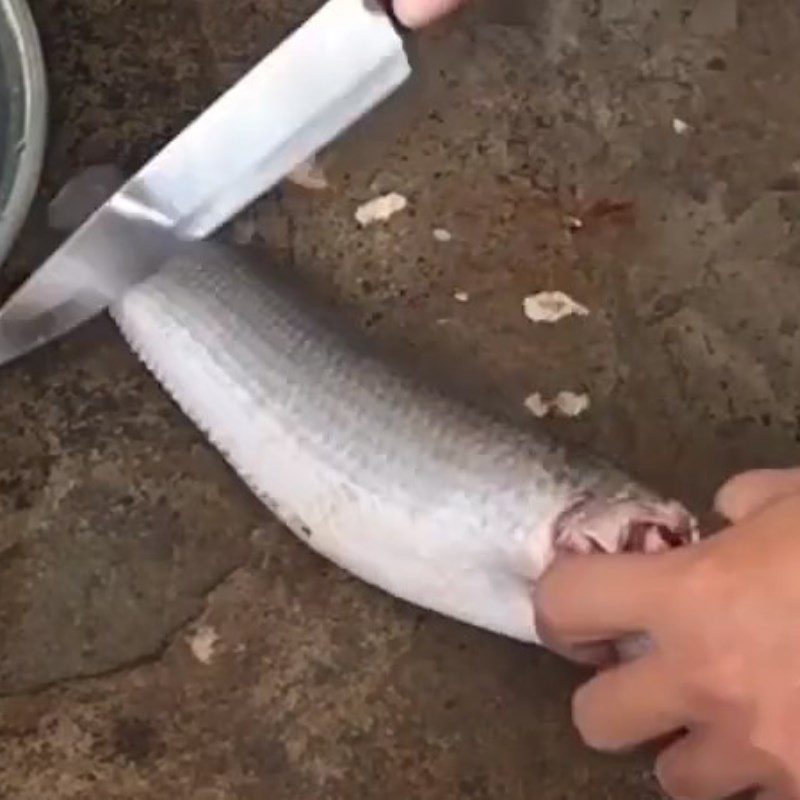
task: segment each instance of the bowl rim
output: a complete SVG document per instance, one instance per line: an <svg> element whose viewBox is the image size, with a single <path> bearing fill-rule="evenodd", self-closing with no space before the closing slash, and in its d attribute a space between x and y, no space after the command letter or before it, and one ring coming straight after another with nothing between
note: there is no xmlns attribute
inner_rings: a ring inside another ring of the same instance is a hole
<svg viewBox="0 0 800 800"><path fill-rule="evenodd" d="M26 0L0 0L0 22L8 26L16 48L23 93L22 138L26 146L20 149L16 157L15 173L3 212L0 216L0 270L3 265L28 215L40 181L43 165L47 132L48 100L45 64L40 40L34 19Z"/></svg>

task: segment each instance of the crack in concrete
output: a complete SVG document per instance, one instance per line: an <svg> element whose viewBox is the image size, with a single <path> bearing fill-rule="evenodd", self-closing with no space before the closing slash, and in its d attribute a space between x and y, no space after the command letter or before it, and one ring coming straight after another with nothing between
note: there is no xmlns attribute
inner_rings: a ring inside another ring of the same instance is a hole
<svg viewBox="0 0 800 800"><path fill-rule="evenodd" d="M156 648L149 652L105 669L68 675L21 690L8 692L0 690L0 700L37 697L53 689L67 689L77 684L110 678L147 666L158 663L181 634L199 620L207 611L209 598L236 574L250 563L250 559L246 559L227 570L217 579L198 593L199 606L196 613L190 614L167 631Z"/></svg>

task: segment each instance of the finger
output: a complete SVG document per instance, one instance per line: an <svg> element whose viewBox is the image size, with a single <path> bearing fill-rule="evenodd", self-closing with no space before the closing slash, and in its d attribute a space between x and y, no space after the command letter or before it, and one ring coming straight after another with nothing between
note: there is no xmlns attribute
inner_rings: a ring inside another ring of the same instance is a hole
<svg viewBox="0 0 800 800"><path fill-rule="evenodd" d="M619 655L615 644L610 642L595 642L587 644L567 644L561 645L556 641L556 637L552 636L540 626L539 633L541 638L551 652L576 664L596 668L605 668L611 666L619 660Z"/></svg>
<svg viewBox="0 0 800 800"><path fill-rule="evenodd" d="M786 794L776 790L769 789L756 793L754 800L797 800L798 794Z"/></svg>
<svg viewBox="0 0 800 800"><path fill-rule="evenodd" d="M558 560L542 577L535 588L535 606L537 625L547 646L563 649L582 642L614 640L626 634L645 631L654 609L663 607L659 601L666 597L669 569L680 550L660 555L625 554L575 556Z"/></svg>
<svg viewBox="0 0 800 800"><path fill-rule="evenodd" d="M715 501L715 509L731 522L738 522L778 500L793 494L800 492L800 469L787 469L785 470L761 470L744 473L729 480L718 492Z"/></svg>
<svg viewBox="0 0 800 800"><path fill-rule="evenodd" d="M663 660L655 656L648 656L629 664L613 668L600 674L576 692L573 702L573 721L586 744L596 750L607 752L620 752L646 743L684 728L690 722L690 715L676 689L672 675L666 670Z"/></svg>
<svg viewBox="0 0 800 800"><path fill-rule="evenodd" d="M718 737L710 733L697 732L689 734L668 749L657 759L655 771L657 779L666 793L677 800L718 800L750 790L759 785L763 776L763 764L758 763L758 755L748 757L747 750L722 737Z"/></svg>
<svg viewBox="0 0 800 800"><path fill-rule="evenodd" d="M798 800L800 797L800 791L790 790L785 791L778 789L771 788L760 791L756 794L754 800Z"/></svg>
<svg viewBox="0 0 800 800"><path fill-rule="evenodd" d="M454 10L462 4L463 0L397 0L394 4L394 11L400 21L409 27L416 28L426 25Z"/></svg>
<svg viewBox="0 0 800 800"><path fill-rule="evenodd" d="M760 792L756 795L755 800L800 800L800 777L796 773L793 777L786 772L786 767L782 768L779 767L780 776L775 780L765 781L761 788Z"/></svg>

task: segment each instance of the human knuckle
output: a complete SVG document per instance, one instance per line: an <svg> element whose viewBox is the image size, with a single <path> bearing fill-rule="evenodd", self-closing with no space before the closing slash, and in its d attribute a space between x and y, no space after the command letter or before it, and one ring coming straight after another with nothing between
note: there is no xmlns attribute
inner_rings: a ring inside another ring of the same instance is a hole
<svg viewBox="0 0 800 800"><path fill-rule="evenodd" d="M595 751L607 752L613 749L608 732L602 724L598 715L595 698L594 686L590 683L580 688L574 693L572 701L572 713L573 723L584 744Z"/></svg>
<svg viewBox="0 0 800 800"><path fill-rule="evenodd" d="M674 800L703 800L697 790L696 783L691 773L672 752L667 751L657 759L655 767L655 776L663 791Z"/></svg>
<svg viewBox="0 0 800 800"><path fill-rule="evenodd" d="M541 579L535 595L535 609L537 622L539 626L554 634L561 626L561 605L558 600L558 595L551 575L546 575Z"/></svg>

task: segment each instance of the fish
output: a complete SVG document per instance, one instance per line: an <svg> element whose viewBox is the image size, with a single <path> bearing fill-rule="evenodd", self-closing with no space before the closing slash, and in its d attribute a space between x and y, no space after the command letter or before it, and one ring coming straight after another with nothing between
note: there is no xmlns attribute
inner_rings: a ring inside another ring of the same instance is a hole
<svg viewBox="0 0 800 800"><path fill-rule="evenodd" d="M534 601L536 582L561 553L657 551L689 544L697 537L693 516L678 502L665 499L598 455L566 446L539 427L513 424L448 393L395 362L319 304L295 279L235 248L207 243L188 246L151 278L128 292L110 311L123 336L154 377L272 514L318 554L365 582L411 604L479 628L523 642L542 645Z"/></svg>

